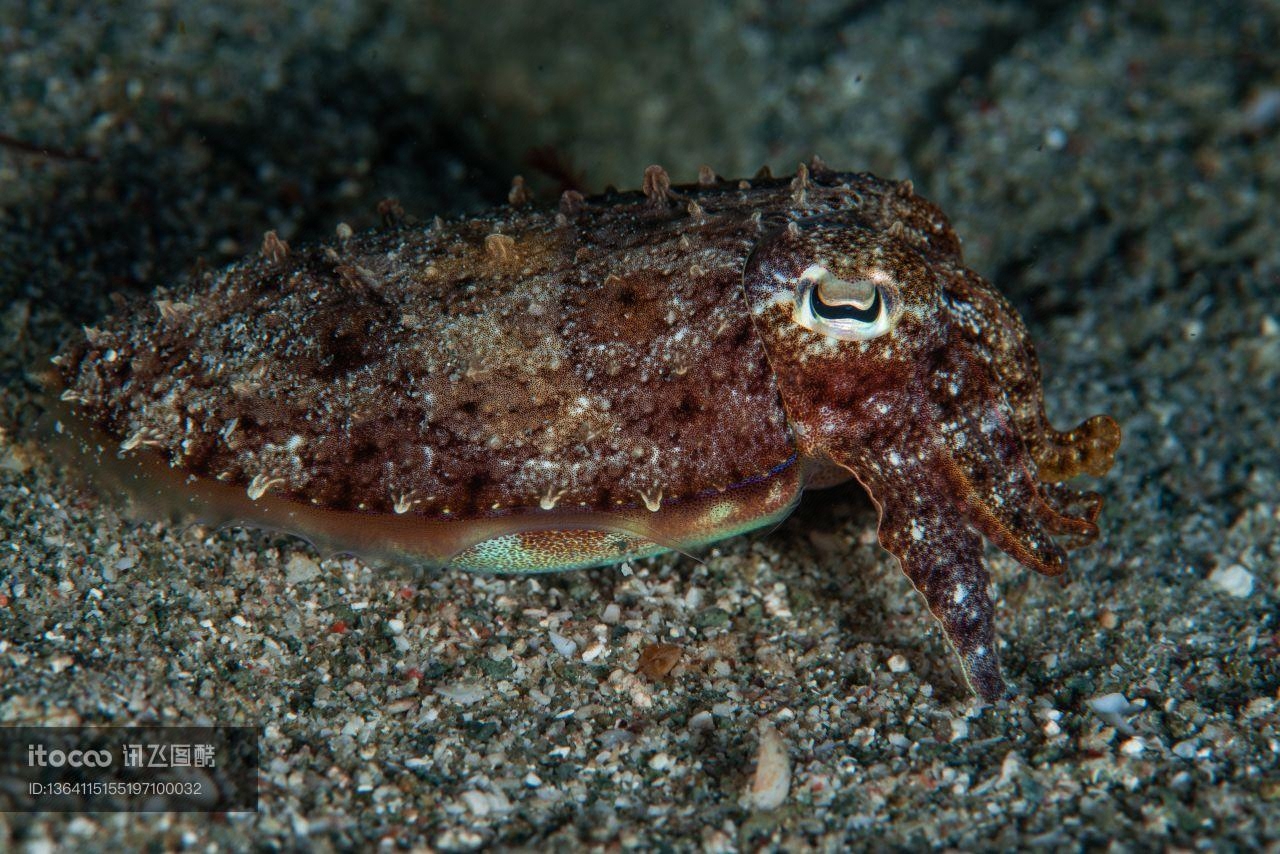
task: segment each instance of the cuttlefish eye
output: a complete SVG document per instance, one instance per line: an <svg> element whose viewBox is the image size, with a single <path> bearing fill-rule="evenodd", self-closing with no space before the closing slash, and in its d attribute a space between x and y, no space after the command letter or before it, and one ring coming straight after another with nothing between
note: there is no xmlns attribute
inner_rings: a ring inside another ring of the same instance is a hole
<svg viewBox="0 0 1280 854"><path fill-rule="evenodd" d="M896 296L888 282L879 282L869 278L843 279L821 264L811 264L800 276L795 303L795 322L811 331L842 340L869 340L889 332L894 326Z"/></svg>

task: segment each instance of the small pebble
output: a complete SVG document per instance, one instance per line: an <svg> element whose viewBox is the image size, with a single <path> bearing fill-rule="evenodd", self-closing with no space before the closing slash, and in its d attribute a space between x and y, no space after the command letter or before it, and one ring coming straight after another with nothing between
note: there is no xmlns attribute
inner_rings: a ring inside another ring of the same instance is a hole
<svg viewBox="0 0 1280 854"><path fill-rule="evenodd" d="M460 705L466 706L471 705L485 698L489 693L485 686L479 683L461 682L453 685L442 687L437 689L438 694Z"/></svg>
<svg viewBox="0 0 1280 854"><path fill-rule="evenodd" d="M652 757L649 761L649 767L656 771L662 772L667 770L672 766L673 762L669 754L663 752L659 752Z"/></svg>
<svg viewBox="0 0 1280 854"><path fill-rule="evenodd" d="M902 673L910 670L910 665L906 658L899 654L895 654L888 659L887 665L892 673Z"/></svg>
<svg viewBox="0 0 1280 854"><path fill-rule="evenodd" d="M672 644L651 644L642 650L637 667L642 674L649 679L655 681L665 679L681 659L682 651L680 647Z"/></svg>
<svg viewBox="0 0 1280 854"><path fill-rule="evenodd" d="M602 746L606 749L610 749L622 745L629 744L635 741L635 735L627 730L618 728L614 728L603 731L599 734L598 738Z"/></svg>
<svg viewBox="0 0 1280 854"><path fill-rule="evenodd" d="M294 554L288 560L285 567L285 579L287 583L295 584L312 580L320 574L320 568L314 560L302 554Z"/></svg>
<svg viewBox="0 0 1280 854"><path fill-rule="evenodd" d="M579 645L574 641L554 631L549 631L549 638L555 649L563 656L567 658L573 658Z"/></svg>
<svg viewBox="0 0 1280 854"><path fill-rule="evenodd" d="M704 710L695 714L689 719L688 728L694 732L703 732L713 730L715 725L714 718L710 712Z"/></svg>
<svg viewBox="0 0 1280 854"><path fill-rule="evenodd" d="M461 798L469 811L476 815L481 817L489 815L491 811L491 803L486 793L474 790L462 793Z"/></svg>
<svg viewBox="0 0 1280 854"><path fill-rule="evenodd" d="M1254 576L1246 568L1239 564L1233 564L1227 567L1214 569L1208 578L1209 582L1222 591L1236 598L1247 598L1252 594L1254 586Z"/></svg>
<svg viewBox="0 0 1280 854"><path fill-rule="evenodd" d="M1138 709L1131 705L1125 696L1119 693L1111 693L1091 699L1089 703L1091 708L1100 715L1117 715L1128 714Z"/></svg>
<svg viewBox="0 0 1280 854"><path fill-rule="evenodd" d="M756 769L749 795L749 803L757 810L766 811L775 809L784 803L789 792L791 773L791 765L786 743L771 724L763 724L760 731L760 743Z"/></svg>
<svg viewBox="0 0 1280 854"><path fill-rule="evenodd" d="M1143 739L1139 737L1134 737L1126 740L1120 746L1121 753L1131 756L1137 756L1143 753L1146 747Z"/></svg>
<svg viewBox="0 0 1280 854"><path fill-rule="evenodd" d="M1002 762L999 778L1000 785L1006 785L1015 780L1025 772L1025 761L1021 755L1016 751L1009 751L1005 756Z"/></svg>

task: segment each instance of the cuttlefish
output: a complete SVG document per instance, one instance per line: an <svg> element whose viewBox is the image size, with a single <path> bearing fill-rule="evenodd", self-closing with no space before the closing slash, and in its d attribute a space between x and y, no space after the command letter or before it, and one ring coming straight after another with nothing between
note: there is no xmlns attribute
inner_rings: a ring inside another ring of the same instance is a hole
<svg viewBox="0 0 1280 854"><path fill-rule="evenodd" d="M1103 475L1111 465L1121 436L1114 420L1098 415L1063 433L1046 420L1039 365L1024 322L994 286L964 266L958 239L941 211L903 182L832 171L817 160L792 177L726 181L704 167L696 184L675 186L658 166L645 171L642 190L589 197L566 191L556 205L538 206L518 180L506 207L459 221L395 225L295 249L270 231L257 255L103 321L55 361L67 418L82 447L142 494L218 519L282 528L335 548L421 564L514 574L572 569L697 548L778 521L793 509L803 490L856 478L879 510L878 536L939 620L973 690L988 701L1003 694L982 538L1040 574L1065 571L1065 551L1096 539L1100 497L1060 485L1077 474Z"/></svg>

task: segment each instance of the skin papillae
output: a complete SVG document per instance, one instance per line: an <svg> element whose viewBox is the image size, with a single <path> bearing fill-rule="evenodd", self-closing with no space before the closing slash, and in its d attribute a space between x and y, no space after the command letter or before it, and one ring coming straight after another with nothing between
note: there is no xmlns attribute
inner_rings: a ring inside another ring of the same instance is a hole
<svg viewBox="0 0 1280 854"><path fill-rule="evenodd" d="M144 500L185 506L207 519L279 527L333 548L417 563L485 571L536 572L605 564L671 549L686 550L778 520L792 509L802 489L856 477L879 508L879 539L924 597L958 654L971 687L987 700L1003 694L981 537L1038 572L1053 576L1066 569L1065 551L1096 539L1100 498L1059 485L1079 473L1105 474L1120 442L1117 424L1099 415L1064 434L1045 418L1038 362L1022 320L993 286L963 266L958 240L940 211L905 184L830 170L817 161L790 178L728 181L703 168L697 184L672 186L664 170L651 166L639 191L589 197L567 191L555 206L538 206L518 181L508 207L461 221L390 227L295 250L269 232L258 255L110 317L55 360L66 424L95 462Z"/></svg>

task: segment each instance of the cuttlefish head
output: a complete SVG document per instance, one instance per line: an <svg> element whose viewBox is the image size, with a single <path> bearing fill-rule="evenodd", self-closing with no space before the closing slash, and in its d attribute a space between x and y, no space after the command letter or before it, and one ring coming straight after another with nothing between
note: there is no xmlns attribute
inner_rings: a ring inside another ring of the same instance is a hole
<svg viewBox="0 0 1280 854"><path fill-rule="evenodd" d="M791 223L764 237L744 266L743 290L773 369L795 440L806 457L845 468L867 488L879 511L879 542L894 555L939 622L960 658L970 687L987 700L1003 693L987 574L982 558L982 535L1027 567L1051 576L1066 570L1065 550L1094 540L1100 497L1049 484L1083 471L1100 475L1109 467L1119 442L1119 428L1101 415L1064 434L1052 429L1044 418L1038 363L1020 317L990 285L946 256L927 257L916 240L853 223L819 219Z"/></svg>

